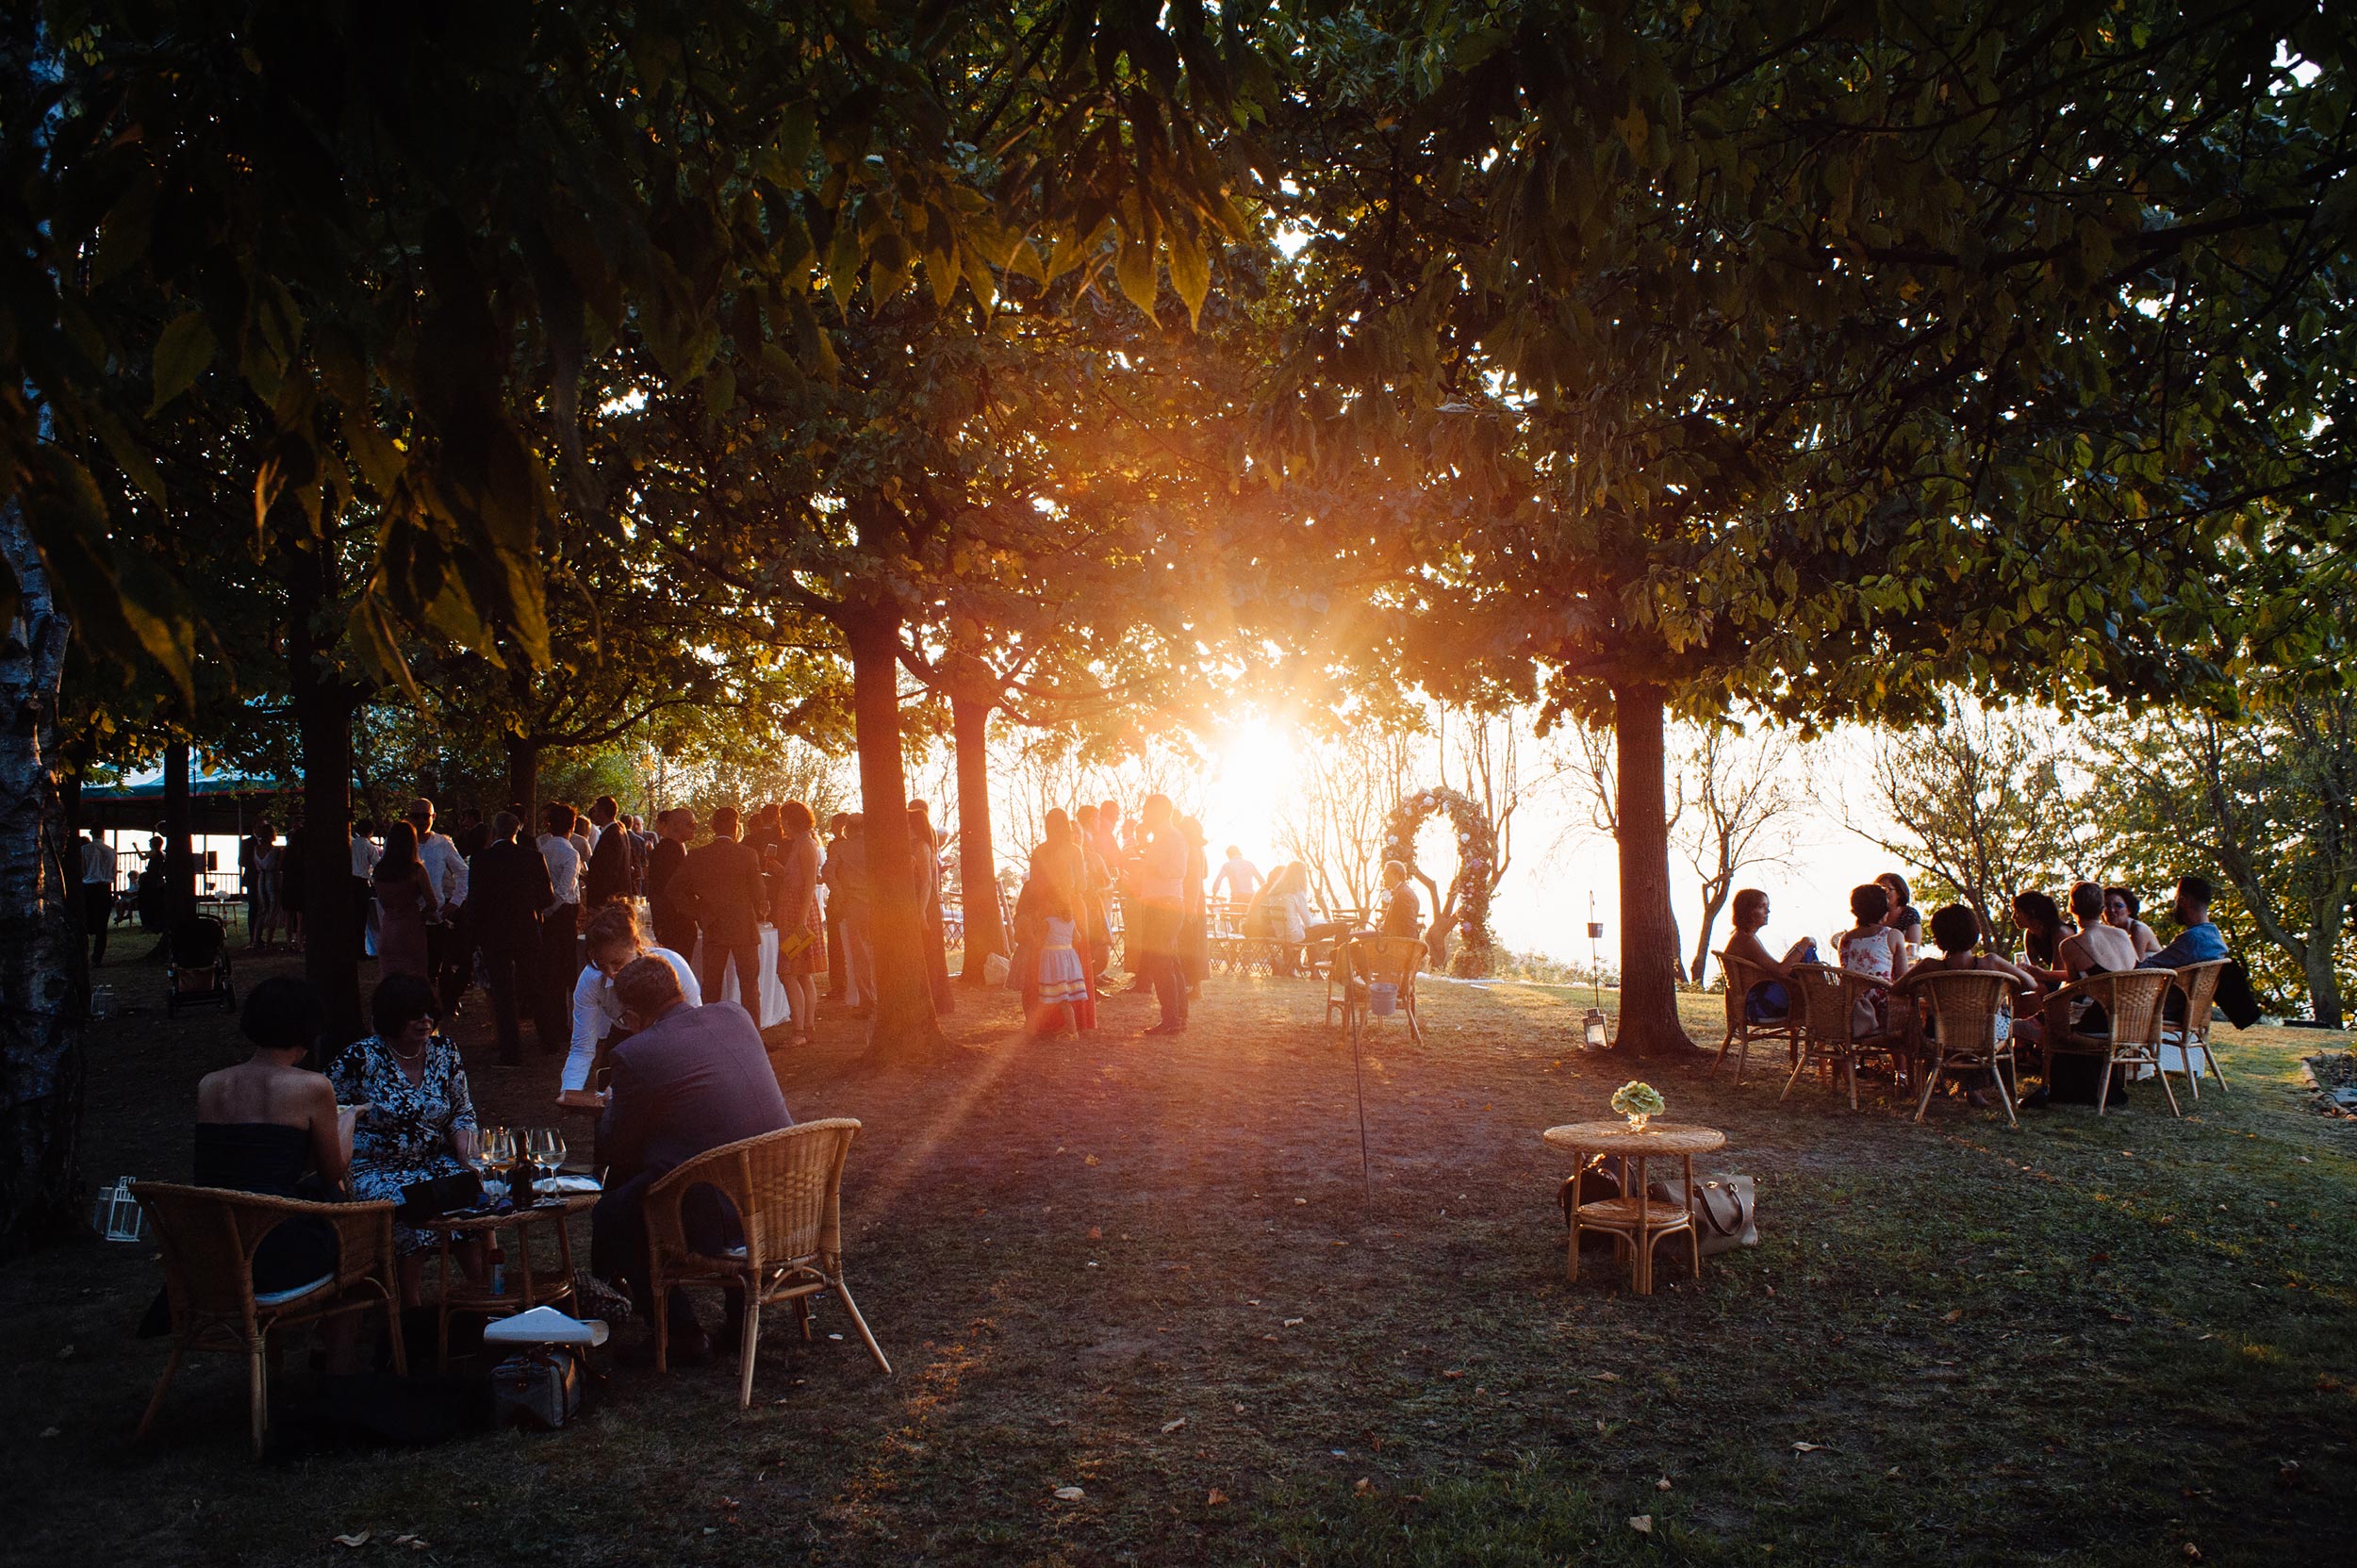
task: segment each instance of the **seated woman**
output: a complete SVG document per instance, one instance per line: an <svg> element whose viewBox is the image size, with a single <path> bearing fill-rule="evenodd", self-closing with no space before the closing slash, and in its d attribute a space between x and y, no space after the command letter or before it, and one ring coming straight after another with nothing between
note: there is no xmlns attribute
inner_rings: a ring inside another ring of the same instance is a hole
<svg viewBox="0 0 2357 1568"><path fill-rule="evenodd" d="M371 1000L376 1033L352 1044L328 1073L341 1100L365 1106L356 1123L351 1176L354 1194L363 1199L387 1198L399 1202L406 1186L466 1171L474 1151L476 1122L463 1064L454 1044L436 1030L437 1004L430 982L419 976L396 975L380 982ZM437 1245L437 1233L397 1222L394 1227L404 1304L413 1306L420 1300L424 1253Z"/></svg>
<svg viewBox="0 0 2357 1568"><path fill-rule="evenodd" d="M1923 938L1923 922L1920 912L1911 904L1908 884L1897 872L1885 872L1874 879L1890 896L1892 906L1883 923L1899 933L1904 949L1910 953L1920 950Z"/></svg>
<svg viewBox="0 0 2357 1568"><path fill-rule="evenodd" d="M2014 919L2023 933L2024 968L2049 986L2062 985L2073 978L2062 967L2060 949L2066 933L2060 909L2050 896L2038 891L2019 892L2011 901Z"/></svg>
<svg viewBox="0 0 2357 1568"><path fill-rule="evenodd" d="M2044 989L2035 975L2002 958L1977 951L1981 937L1977 917L1964 905L1953 904L1937 911L1931 922L1931 933L1941 953L1918 960L1894 985L1894 994L1908 995L1928 976L1951 972L1988 971L2005 975L2019 995L2035 999ZM1998 1020L1999 1038L2012 1038L2018 1053L2024 1044L2036 1048L2040 1034L2036 1020L2004 1015ZM1968 1098L1975 1107L1995 1103L1996 1097L1986 1074L1981 1074L1979 1082L1968 1087ZM1936 1023L1926 1023L1926 1034L1937 1038Z"/></svg>
<svg viewBox="0 0 2357 1568"><path fill-rule="evenodd" d="M2107 923L2128 933L2134 943L2139 962L2163 949L2151 926L2140 920L2140 900L2134 890L2122 887L2105 889L2105 918Z"/></svg>
<svg viewBox="0 0 2357 1568"><path fill-rule="evenodd" d="M2065 935L2056 946L2057 968L2069 982L2094 975L2121 972L2138 966L2134 940L2126 933L2105 922L2105 892L2097 883L2075 883L2069 894L2071 913L2077 922L2077 932ZM2108 1033L2108 1020L2102 1006L2080 998L2049 1007L2045 1026L2055 1032L2069 1028L2088 1034Z"/></svg>
<svg viewBox="0 0 2357 1568"><path fill-rule="evenodd" d="M337 1089L327 1077L301 1066L322 1032L325 1012L317 992L303 980L279 975L263 981L248 994L240 1016L241 1030L255 1048L247 1062L207 1074L198 1083L193 1180L200 1185L309 1201L340 1194L352 1161L353 1111L338 1113ZM286 1291L308 1284L335 1272L337 1248L333 1229L318 1218L297 1218L281 1224L261 1240L253 1263L256 1293Z"/></svg>
<svg viewBox="0 0 2357 1568"><path fill-rule="evenodd" d="M1892 908L1889 890L1876 883L1854 887L1850 903L1856 927L1837 935L1833 942L1841 968L1888 983L1904 969L1902 934L1885 923ZM1877 987L1869 989L1855 1003L1852 1027L1854 1035L1863 1037L1886 1032L1886 991Z"/></svg>
<svg viewBox="0 0 2357 1568"><path fill-rule="evenodd" d="M1772 956L1757 935L1770 919L1770 898L1762 889L1745 888L1735 893L1732 909L1735 929L1725 947L1727 957L1744 962L1772 978L1752 983L1743 999L1744 1018L1755 1023L1782 1021L1790 1015L1790 997L1788 986L1792 977L1790 964Z"/></svg>
<svg viewBox="0 0 2357 1568"><path fill-rule="evenodd" d="M583 935L586 961L576 982L571 999L572 1039L560 1081L559 1105L592 1110L602 1104L597 1074L605 1054L628 1033L611 978L640 955L661 957L678 976L687 1006L701 1006L701 989L688 960L671 949L651 944L640 926L633 905L615 900L600 907L590 918Z"/></svg>

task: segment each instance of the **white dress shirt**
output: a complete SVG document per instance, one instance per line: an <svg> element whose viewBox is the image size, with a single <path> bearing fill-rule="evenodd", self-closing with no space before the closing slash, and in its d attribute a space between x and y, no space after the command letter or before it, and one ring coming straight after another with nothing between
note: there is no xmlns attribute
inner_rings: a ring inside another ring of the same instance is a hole
<svg viewBox="0 0 2357 1568"><path fill-rule="evenodd" d="M371 877L383 853L382 848L367 835L354 835L351 841L351 873L357 880Z"/></svg>
<svg viewBox="0 0 2357 1568"><path fill-rule="evenodd" d="M581 857L570 839L544 833L536 841L547 867L557 902L576 905L580 902L579 881Z"/></svg>
<svg viewBox="0 0 2357 1568"><path fill-rule="evenodd" d="M81 860L81 881L86 884L100 884L111 888L115 880L117 867L117 853L102 835L93 837L83 846Z"/></svg>
<svg viewBox="0 0 2357 1568"><path fill-rule="evenodd" d="M420 838L418 856L430 876L444 916L466 900L469 886L467 863L451 837L438 832L429 832Z"/></svg>
<svg viewBox="0 0 2357 1568"><path fill-rule="evenodd" d="M610 979L594 965L585 965L577 981L572 999L572 1036L560 1084L561 1092L586 1089L599 1042L622 1026L622 1009ZM661 947L649 947L643 955L662 958L678 977L684 1000L690 1007L702 1005L699 982L687 961L676 952Z"/></svg>
<svg viewBox="0 0 2357 1568"><path fill-rule="evenodd" d="M1257 894L1262 883L1262 875L1252 862L1241 855L1223 862L1212 885L1215 897L1224 886L1228 898L1241 901L1248 901Z"/></svg>

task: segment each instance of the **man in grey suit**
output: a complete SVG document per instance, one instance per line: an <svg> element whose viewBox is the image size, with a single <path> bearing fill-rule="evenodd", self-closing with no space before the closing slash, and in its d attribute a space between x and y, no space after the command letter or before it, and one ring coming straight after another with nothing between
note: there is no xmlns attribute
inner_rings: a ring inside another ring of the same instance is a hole
<svg viewBox="0 0 2357 1568"><path fill-rule="evenodd" d="M651 1312L647 1287L647 1242L642 1205L647 1188L666 1173L709 1149L793 1125L754 1021L741 1006L714 999L701 1008L686 1005L676 975L666 961L651 956L633 961L612 982L631 1034L611 1051L610 1100L600 1121L597 1149L606 1164L605 1190L592 1211L592 1269L602 1279L627 1282L640 1312ZM710 1188L698 1187L682 1204L687 1243L700 1253L718 1254L742 1239L737 1217L729 1202ZM694 1361L708 1353L710 1345L684 1292L673 1290L669 1300L670 1355ZM742 1301L731 1299L731 1316L742 1311Z"/></svg>

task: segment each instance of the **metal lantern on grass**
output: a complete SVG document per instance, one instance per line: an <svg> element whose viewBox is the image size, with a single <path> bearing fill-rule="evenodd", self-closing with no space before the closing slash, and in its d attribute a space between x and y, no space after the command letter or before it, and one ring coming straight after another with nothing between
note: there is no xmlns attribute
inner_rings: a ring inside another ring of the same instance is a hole
<svg viewBox="0 0 2357 1568"><path fill-rule="evenodd" d="M101 1189L96 1197L92 1219L92 1228L108 1241L138 1242L146 1238L146 1214L131 1192L131 1179L125 1176L110 1187Z"/></svg>

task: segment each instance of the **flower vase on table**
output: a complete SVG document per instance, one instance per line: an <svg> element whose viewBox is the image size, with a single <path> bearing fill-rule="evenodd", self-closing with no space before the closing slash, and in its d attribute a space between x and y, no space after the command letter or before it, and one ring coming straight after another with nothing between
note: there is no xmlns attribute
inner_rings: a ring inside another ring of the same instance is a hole
<svg viewBox="0 0 2357 1568"><path fill-rule="evenodd" d="M1653 1116L1666 1112L1666 1103L1658 1091L1641 1081L1630 1081L1614 1093L1609 1103L1611 1109L1626 1117L1631 1133L1643 1133Z"/></svg>

